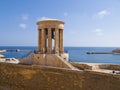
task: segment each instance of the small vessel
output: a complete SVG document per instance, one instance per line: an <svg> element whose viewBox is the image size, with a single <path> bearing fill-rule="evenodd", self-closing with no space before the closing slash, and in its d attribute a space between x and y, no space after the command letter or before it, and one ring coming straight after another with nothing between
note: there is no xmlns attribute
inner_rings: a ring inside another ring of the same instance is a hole
<svg viewBox="0 0 120 90"><path fill-rule="evenodd" d="M4 55L0 54L0 62L5 62L5 58Z"/></svg>
<svg viewBox="0 0 120 90"><path fill-rule="evenodd" d="M94 51L87 51L89 52L85 52L88 54L94 54Z"/></svg>
<svg viewBox="0 0 120 90"><path fill-rule="evenodd" d="M6 50L0 50L0 53L6 52Z"/></svg>
<svg viewBox="0 0 120 90"><path fill-rule="evenodd" d="M85 52L88 54L101 54L103 52L97 52L93 50L91 51Z"/></svg>
<svg viewBox="0 0 120 90"><path fill-rule="evenodd" d="M19 60L15 58L6 58L5 61L7 63L11 63L18 64L19 62Z"/></svg>
<svg viewBox="0 0 120 90"><path fill-rule="evenodd" d="M5 58L4 55L0 54L0 62L11 63L18 64L19 62L19 60L15 58Z"/></svg>
<svg viewBox="0 0 120 90"><path fill-rule="evenodd" d="M0 54L0 58L5 58L4 55Z"/></svg>

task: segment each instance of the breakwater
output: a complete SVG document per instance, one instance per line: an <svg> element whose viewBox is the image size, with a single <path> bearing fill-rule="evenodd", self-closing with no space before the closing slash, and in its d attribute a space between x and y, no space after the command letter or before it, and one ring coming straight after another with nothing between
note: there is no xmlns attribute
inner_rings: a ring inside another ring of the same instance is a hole
<svg viewBox="0 0 120 90"><path fill-rule="evenodd" d="M98 52L88 51L87 54L116 54L112 52Z"/></svg>
<svg viewBox="0 0 120 90"><path fill-rule="evenodd" d="M27 52L32 50L26 50L14 49L6 49L6 52Z"/></svg>

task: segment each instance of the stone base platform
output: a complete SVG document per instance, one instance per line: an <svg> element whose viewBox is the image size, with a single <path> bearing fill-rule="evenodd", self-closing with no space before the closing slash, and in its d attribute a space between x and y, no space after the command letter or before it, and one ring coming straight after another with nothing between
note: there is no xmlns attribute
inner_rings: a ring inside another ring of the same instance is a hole
<svg viewBox="0 0 120 90"><path fill-rule="evenodd" d="M75 69L68 61L68 54L64 53L66 54L57 55L59 54L35 54L33 53L31 54L27 57L20 60L20 63L23 64L28 64L39 65L50 66L63 68L74 69Z"/></svg>

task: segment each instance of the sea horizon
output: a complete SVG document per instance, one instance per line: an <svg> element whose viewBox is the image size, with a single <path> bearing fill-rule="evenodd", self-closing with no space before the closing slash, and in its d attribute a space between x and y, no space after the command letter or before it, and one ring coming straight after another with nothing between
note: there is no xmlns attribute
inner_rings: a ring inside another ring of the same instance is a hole
<svg viewBox="0 0 120 90"><path fill-rule="evenodd" d="M69 54L69 61L74 62L78 62L93 63L101 63L116 64L120 64L120 55L110 54L87 54L88 51L105 52L113 52L111 51L117 48L120 48L118 47L69 47L71 46L67 47L65 45L64 49L65 53L67 51ZM6 52L0 54L2 54L7 58L22 58L22 57L27 55L31 50L37 50L37 46L0 46L0 50L3 49L18 49L23 50L27 50L29 51L21 52Z"/></svg>
<svg viewBox="0 0 120 90"><path fill-rule="evenodd" d="M34 46L30 45L31 46L27 45L1 45L0 47L39 47L36 45L37 46L32 45ZM112 47L120 47L120 46L63 46L66 47L107 47L105 48L109 47L107 48Z"/></svg>

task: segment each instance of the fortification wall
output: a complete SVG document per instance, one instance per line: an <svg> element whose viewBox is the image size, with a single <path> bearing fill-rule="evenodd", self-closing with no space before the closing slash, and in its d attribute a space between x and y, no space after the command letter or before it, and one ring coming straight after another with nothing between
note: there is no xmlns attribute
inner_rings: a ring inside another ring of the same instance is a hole
<svg viewBox="0 0 120 90"><path fill-rule="evenodd" d="M103 73L98 73L89 71L85 71L81 72L77 71L63 69L51 68L38 66L24 65L19 65L4 63L0 63L0 90L120 90L120 76L116 75L105 74Z"/></svg>
<svg viewBox="0 0 120 90"><path fill-rule="evenodd" d="M99 65L100 70L101 69L105 69L116 70L120 70L120 65L108 64L102 64L104 65Z"/></svg>

